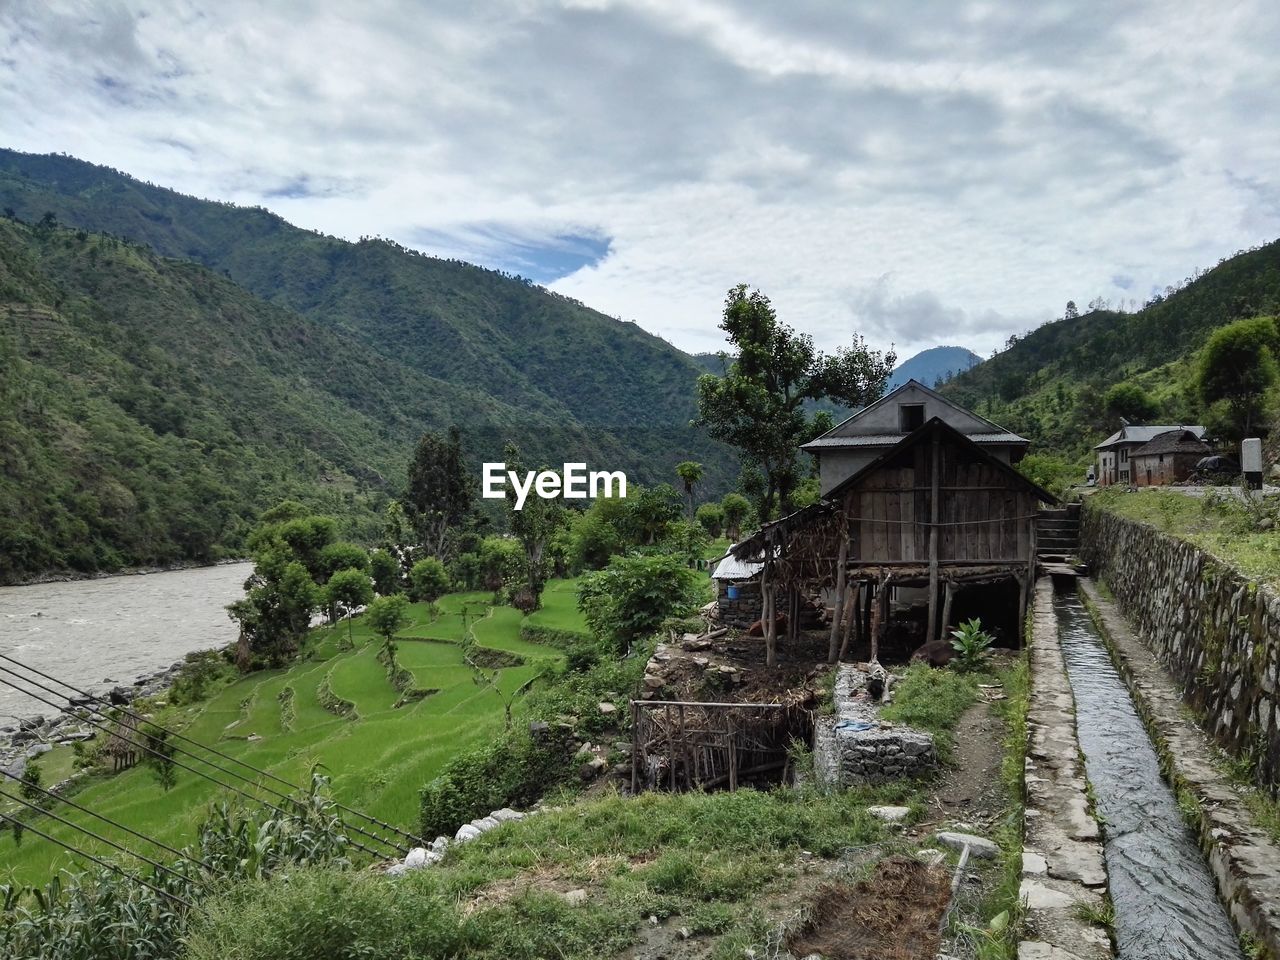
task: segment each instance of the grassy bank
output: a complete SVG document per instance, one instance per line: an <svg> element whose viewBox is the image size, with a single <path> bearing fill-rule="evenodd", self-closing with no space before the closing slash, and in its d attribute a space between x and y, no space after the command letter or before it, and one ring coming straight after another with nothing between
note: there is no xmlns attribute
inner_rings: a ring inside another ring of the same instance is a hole
<svg viewBox="0 0 1280 960"><path fill-rule="evenodd" d="M411 624L397 635L399 667L410 672L409 687L433 693L409 703L377 654L381 642L359 620L313 631L302 658L288 669L255 673L221 686L208 699L188 707L153 706L161 723L294 783L306 783L311 768L318 764L330 775L335 799L412 832L417 827L420 789L456 754L496 736L504 727L504 705L497 691L475 682L473 671L464 663L461 641L470 630L479 646L515 656L498 673L497 686L508 696L530 679L557 669L564 656L559 650L521 638L525 618L515 608L493 605L491 593L469 593L444 596L434 617L423 604L410 607ZM108 815L135 830L177 847L186 842L222 788L179 768L175 787L165 791L150 768L139 767L114 776L91 774L72 795L78 804ZM7 830L0 838L0 860L18 883L40 883L72 860L51 844L29 834L19 847ZM575 607L574 581L554 581L546 591L544 608L535 615L577 633L586 630ZM72 773L73 749L61 746L40 760L46 785ZM67 827L42 822L39 827L92 853L108 852L103 845ZM59 814L119 842L128 838L109 826L61 808Z"/></svg>

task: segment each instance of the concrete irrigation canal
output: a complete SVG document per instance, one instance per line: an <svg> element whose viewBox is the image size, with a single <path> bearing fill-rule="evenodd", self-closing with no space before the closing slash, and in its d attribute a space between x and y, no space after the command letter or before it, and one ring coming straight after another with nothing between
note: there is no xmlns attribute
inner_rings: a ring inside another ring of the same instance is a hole
<svg viewBox="0 0 1280 960"><path fill-rule="evenodd" d="M1126 686L1074 588L1065 584L1054 592L1053 605L1061 648L1075 702L1077 734L1098 814L1102 820L1109 889L1115 912L1114 928L1120 960L1232 960L1243 957L1233 926L1217 895L1214 880L1196 841L1182 818L1174 792L1162 778L1158 757Z"/></svg>

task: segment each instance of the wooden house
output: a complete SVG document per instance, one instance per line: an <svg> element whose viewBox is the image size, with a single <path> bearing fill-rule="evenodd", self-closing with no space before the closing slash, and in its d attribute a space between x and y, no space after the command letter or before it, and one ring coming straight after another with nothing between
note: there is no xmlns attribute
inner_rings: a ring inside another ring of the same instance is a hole
<svg viewBox="0 0 1280 960"><path fill-rule="evenodd" d="M909 380L880 399L859 411L826 433L801 447L817 459L821 491L824 496L837 485L886 453L931 419L939 419L1006 464L1016 464L1026 452L1029 441L966 409L917 381Z"/></svg>
<svg viewBox="0 0 1280 960"><path fill-rule="evenodd" d="M739 559L761 563L768 657L773 662L777 614L788 613L792 633L803 595L823 594L832 610L829 658L833 663L853 638L869 648L870 659L877 659L894 620L899 620L896 646L909 650L945 636L949 626L975 610L1013 645L1018 645L1036 563L1036 520L1040 503L1057 503L1053 496L1022 475L988 445L981 444L937 416L913 430L891 448L829 489L818 503L766 526L732 550Z"/></svg>
<svg viewBox="0 0 1280 960"><path fill-rule="evenodd" d="M1176 429L1159 434L1149 441L1134 449L1129 455L1131 484L1137 487L1167 485L1185 480L1194 473L1197 462L1212 453L1211 448L1190 429Z"/></svg>
<svg viewBox="0 0 1280 960"><path fill-rule="evenodd" d="M1136 481L1130 462L1134 451L1153 440L1159 435L1173 431L1190 431L1197 440L1203 441L1206 432L1205 427L1197 425L1134 425L1122 422L1121 428L1095 447L1098 457L1097 482L1101 487L1114 484L1135 485Z"/></svg>

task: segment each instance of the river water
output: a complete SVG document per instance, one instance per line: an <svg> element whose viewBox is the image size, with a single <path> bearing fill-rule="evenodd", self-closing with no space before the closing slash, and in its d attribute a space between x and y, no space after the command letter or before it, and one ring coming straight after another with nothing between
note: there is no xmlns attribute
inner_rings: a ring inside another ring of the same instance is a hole
<svg viewBox="0 0 1280 960"><path fill-rule="evenodd" d="M1105 853L1114 908L1119 960L1235 960L1243 957L1232 924L1219 900L1213 879L1194 838L1182 818L1173 792L1161 777L1158 757L1127 690L1076 593L1060 591L1054 596L1061 644L1076 702L1078 736L1100 815L1104 818Z"/></svg>
<svg viewBox="0 0 1280 960"><path fill-rule="evenodd" d="M238 563L168 572L0 588L0 652L92 692L101 692L119 683L130 684L137 676L161 670L190 652L224 645L236 639L237 629L224 607L239 598L253 564ZM0 683L0 726L10 722L12 717L54 713L52 709ZM0 674L0 680L13 678Z"/></svg>

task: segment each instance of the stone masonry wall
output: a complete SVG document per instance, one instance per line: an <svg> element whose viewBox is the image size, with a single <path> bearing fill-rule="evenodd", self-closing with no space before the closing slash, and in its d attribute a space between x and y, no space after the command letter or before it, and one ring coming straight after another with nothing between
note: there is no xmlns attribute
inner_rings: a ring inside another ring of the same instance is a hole
<svg viewBox="0 0 1280 960"><path fill-rule="evenodd" d="M721 621L727 624L737 626L748 626L761 618L763 605L761 588L759 580L737 583L739 597L732 600L728 598L728 581L717 581L717 612Z"/></svg>
<svg viewBox="0 0 1280 960"><path fill-rule="evenodd" d="M1081 555L1095 574L1103 578L1140 635L1181 686L1185 701L1204 715L1206 730L1224 750L1253 764L1259 784L1275 790L1280 784L1280 592L1251 580L1188 543L1169 537L1146 525L1117 516L1090 504L1086 497L1081 526Z"/></svg>
<svg viewBox="0 0 1280 960"><path fill-rule="evenodd" d="M820 783L838 787L889 782L900 779L925 775L936 769L937 757L933 737L928 733L886 723L880 720L878 707L864 692L866 676L853 665L845 664L839 668L834 694L835 716L820 718L815 729L814 756L816 777Z"/></svg>

